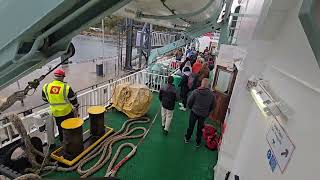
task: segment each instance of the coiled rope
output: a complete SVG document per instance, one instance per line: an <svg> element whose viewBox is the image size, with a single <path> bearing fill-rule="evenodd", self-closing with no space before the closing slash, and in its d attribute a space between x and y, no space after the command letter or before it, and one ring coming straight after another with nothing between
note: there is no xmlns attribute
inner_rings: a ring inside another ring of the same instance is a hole
<svg viewBox="0 0 320 180"><path fill-rule="evenodd" d="M107 169L105 173L105 177L111 177L115 176L120 167L132 157L135 155L137 148L143 141L149 132L157 117L160 111L160 107L148 129L141 127L136 127L130 128L135 124L142 124L150 122L150 118L146 117L137 118L129 119L123 124L121 129L109 137L104 140L75 165L67 168L59 166L57 163L47 162L48 153L45 155L35 149L32 145L20 117L16 115L11 115L7 117L13 124L21 136L26 146L26 153L29 160L32 165L32 169L27 169L31 172L36 174L28 174L20 178L28 179L34 177L38 177L38 173L39 174L44 171L48 171L50 172L42 175L48 175L48 174L54 171L75 171L83 178L87 177L93 174L99 170L110 160ZM135 145L132 143L124 143L119 146L114 156L110 161L112 150L113 145L117 142L128 139L135 139L137 138L141 138L139 142ZM115 165L114 164L121 152L126 146L132 149L128 155ZM130 92L129 88L125 88L124 92L122 92L121 100L123 104L130 96ZM99 157L98 161L92 166L88 169L84 169L84 166L96 157ZM35 159L35 154L40 156L44 158L43 163L41 164L37 163ZM143 131L139 134L133 135L135 131Z"/></svg>
<svg viewBox="0 0 320 180"><path fill-rule="evenodd" d="M142 143L146 136L149 132L157 117L160 111L160 107L148 129L141 127L136 127L130 128L135 124L140 124L149 123L150 119L146 117L139 118L129 119L123 124L121 129L112 135L108 138L104 140L95 148L90 152L74 166L68 168L53 166L49 166L42 168L45 170L67 171L71 171L76 170L82 178L88 177L93 174L99 170L110 160L107 169L105 173L105 177L112 177L116 174L120 167L134 155L138 146ZM115 143L122 140L129 139L135 139L137 138L141 138L139 142L135 145L132 143L124 143L119 146L114 156L110 161L112 153L112 148ZM127 87L120 91L120 96L118 100L123 106L131 95L131 90ZM121 152L124 147L128 147L132 149L130 153L118 163L115 166L114 164ZM98 161L88 169L84 169L84 166L96 157L99 157ZM142 133L133 136L134 131L142 131ZM115 91L114 89L113 96L114 95Z"/></svg>
<svg viewBox="0 0 320 180"><path fill-rule="evenodd" d="M139 142L135 145L132 143L124 143L119 146L114 156L109 163L104 177L111 177L115 176L120 167L128 160L135 155L137 148L143 141L154 123L156 119L159 112L158 111L150 125L148 129L142 127L138 127L130 128L135 124L141 124L150 122L150 118L145 117L132 119L127 120L123 125L121 129L102 142L94 149L83 158L75 165L71 167L67 168L54 166L47 166L42 169L48 171L52 170L61 171L71 171L76 170L80 174L81 178L87 177L93 174L99 170L110 160L112 152L112 148L115 143L122 140L128 139L132 139L141 138ZM132 149L130 153L118 163L115 166L114 164L121 152L126 146ZM98 161L88 169L84 169L84 166L96 157L99 157ZM139 131L141 129L142 133L136 135L132 135L135 131Z"/></svg>
<svg viewBox="0 0 320 180"><path fill-rule="evenodd" d="M57 163L43 161L47 164L44 167L35 161L35 154L40 155L45 158L44 154L36 150L31 144L30 139L26 132L21 120L18 116L14 115L10 116L11 121L17 129L22 138L27 146L26 150L29 160L32 164L34 168L39 168L37 169L28 169L36 174L30 174L24 177L35 177L37 173L40 173L39 170L52 172L55 171L64 171L64 172L77 170L75 171L83 178L87 177L93 174L99 170L110 160L112 153L112 148L114 144L120 141L128 139L134 139L141 138L139 142L135 145L132 143L124 143L119 146L111 160L105 173L105 177L111 177L115 176L120 167L132 157L134 156L138 147L144 140L154 123L161 109L159 109L147 130L145 127L132 127L133 125L138 124L144 124L150 122L150 118L146 117L137 118L129 119L123 124L121 129L107 138L103 141L95 148L91 151L82 159L78 163L71 167L66 168L57 165ZM121 152L126 146L132 149L128 155L115 165L114 164ZM88 169L84 169L84 166L96 157L99 157L98 161ZM139 134L133 135L135 131L143 131Z"/></svg>

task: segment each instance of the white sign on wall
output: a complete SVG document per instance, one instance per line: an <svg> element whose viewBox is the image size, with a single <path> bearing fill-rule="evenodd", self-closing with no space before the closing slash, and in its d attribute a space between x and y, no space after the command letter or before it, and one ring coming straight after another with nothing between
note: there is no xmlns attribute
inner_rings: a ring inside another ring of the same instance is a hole
<svg viewBox="0 0 320 180"><path fill-rule="evenodd" d="M273 120L269 130L268 130L266 138L269 145L276 158L279 167L282 173L284 172L288 164L295 149L295 145L292 142L287 133L277 120Z"/></svg>

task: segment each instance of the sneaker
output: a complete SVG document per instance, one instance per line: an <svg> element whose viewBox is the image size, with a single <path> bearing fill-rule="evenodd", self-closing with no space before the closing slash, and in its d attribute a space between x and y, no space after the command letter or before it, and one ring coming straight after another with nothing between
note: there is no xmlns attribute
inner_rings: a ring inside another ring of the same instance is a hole
<svg viewBox="0 0 320 180"><path fill-rule="evenodd" d="M189 140L186 139L186 137L184 137L184 141L186 144L189 143Z"/></svg>
<svg viewBox="0 0 320 180"><path fill-rule="evenodd" d="M184 106L183 103L179 103L179 104L182 108Z"/></svg>
<svg viewBox="0 0 320 180"><path fill-rule="evenodd" d="M182 107L178 108L183 111L186 111L186 108Z"/></svg>
<svg viewBox="0 0 320 180"><path fill-rule="evenodd" d="M202 143L196 143L196 148L199 148L201 144Z"/></svg>
<svg viewBox="0 0 320 180"><path fill-rule="evenodd" d="M168 131L166 130L163 131L164 135L168 136L166 135L168 135Z"/></svg>

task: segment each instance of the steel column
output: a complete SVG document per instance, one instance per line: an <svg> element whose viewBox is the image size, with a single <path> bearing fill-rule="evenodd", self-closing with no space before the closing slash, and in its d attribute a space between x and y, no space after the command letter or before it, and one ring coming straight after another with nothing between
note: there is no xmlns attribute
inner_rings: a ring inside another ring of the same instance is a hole
<svg viewBox="0 0 320 180"><path fill-rule="evenodd" d="M131 65L132 58L132 54L133 38L133 20L127 18L126 21L126 52L125 67L123 67L127 70L131 70L132 68L132 63Z"/></svg>

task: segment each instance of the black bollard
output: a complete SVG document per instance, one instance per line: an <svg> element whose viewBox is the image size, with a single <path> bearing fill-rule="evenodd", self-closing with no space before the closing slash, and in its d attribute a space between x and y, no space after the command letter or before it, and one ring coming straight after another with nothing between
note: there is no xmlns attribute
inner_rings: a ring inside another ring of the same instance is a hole
<svg viewBox="0 0 320 180"><path fill-rule="evenodd" d="M105 134L104 117L105 108L101 106L91 106L93 107L89 107L88 110L90 122L90 132L92 136L96 137L100 137Z"/></svg>
<svg viewBox="0 0 320 180"><path fill-rule="evenodd" d="M83 142L83 133L82 126L84 122L82 119L78 118L69 118L71 119L64 120L61 124L61 125L63 129L63 155L65 159L71 160L78 156L84 149Z"/></svg>

